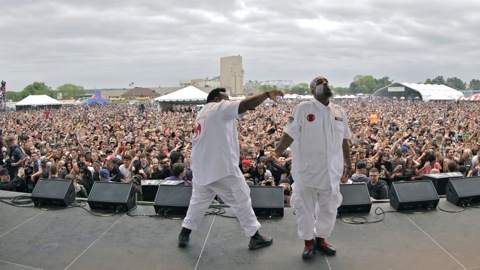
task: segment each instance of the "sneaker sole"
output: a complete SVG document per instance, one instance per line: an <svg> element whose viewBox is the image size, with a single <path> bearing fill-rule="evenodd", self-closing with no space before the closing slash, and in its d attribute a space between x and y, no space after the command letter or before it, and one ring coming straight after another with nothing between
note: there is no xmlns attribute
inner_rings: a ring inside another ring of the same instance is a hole
<svg viewBox="0 0 480 270"><path fill-rule="evenodd" d="M274 242L272 241L261 245L255 246L250 246L249 244L249 249L253 250L256 249L262 248L268 246L269 246Z"/></svg>
<svg viewBox="0 0 480 270"><path fill-rule="evenodd" d="M317 251L325 255L329 256L333 256L336 254L336 250L335 252L326 252L320 249L316 249Z"/></svg>
<svg viewBox="0 0 480 270"><path fill-rule="evenodd" d="M309 259L315 257L315 253L311 254L313 255L303 255L302 253L302 258L305 259Z"/></svg>

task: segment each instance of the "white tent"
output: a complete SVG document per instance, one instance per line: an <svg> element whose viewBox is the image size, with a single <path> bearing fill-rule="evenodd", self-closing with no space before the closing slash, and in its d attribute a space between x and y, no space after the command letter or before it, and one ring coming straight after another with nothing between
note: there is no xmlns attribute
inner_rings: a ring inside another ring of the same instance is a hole
<svg viewBox="0 0 480 270"><path fill-rule="evenodd" d="M421 99L426 101L429 100L458 100L462 96L464 96L462 92L452 88L445 85L432 84L402 83L394 83L384 87L374 92L372 96L381 97L385 97L401 99L401 98L409 100Z"/></svg>
<svg viewBox="0 0 480 270"><path fill-rule="evenodd" d="M457 90L452 88L445 85L431 84L425 84L407 83L403 83L403 85L419 92L424 100L456 100L464 94Z"/></svg>
<svg viewBox="0 0 480 270"><path fill-rule="evenodd" d="M170 103L183 104L197 104L206 103L207 98L208 94L201 90L193 86L188 86L188 87L181 89L166 95L155 98L154 100L158 102Z"/></svg>
<svg viewBox="0 0 480 270"><path fill-rule="evenodd" d="M302 98L297 94L285 94L283 97L283 99L297 99Z"/></svg>
<svg viewBox="0 0 480 270"><path fill-rule="evenodd" d="M60 108L64 103L61 102L46 95L30 95L27 97L15 104L17 110L36 108L48 107L55 108Z"/></svg>
<svg viewBox="0 0 480 270"><path fill-rule="evenodd" d="M36 106L49 105L62 105L63 103L50 97L46 95L29 95L29 96L25 98L17 103L16 102L16 106Z"/></svg>
<svg viewBox="0 0 480 270"><path fill-rule="evenodd" d="M334 96L334 99L353 99L357 98L357 96L351 95L340 96L338 95L339 96Z"/></svg>
<svg viewBox="0 0 480 270"><path fill-rule="evenodd" d="M476 93L478 94L475 94L467 98L468 101L480 101L480 93Z"/></svg>

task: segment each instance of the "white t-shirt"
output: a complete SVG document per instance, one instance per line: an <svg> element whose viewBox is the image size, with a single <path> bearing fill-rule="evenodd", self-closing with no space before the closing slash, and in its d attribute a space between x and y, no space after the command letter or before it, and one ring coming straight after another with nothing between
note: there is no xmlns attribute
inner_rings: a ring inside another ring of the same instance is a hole
<svg viewBox="0 0 480 270"><path fill-rule="evenodd" d="M294 139L291 146L292 156L292 176L295 181L304 185L316 188L323 189L335 188L339 185L341 177L343 173L344 164L342 147L343 139L349 139L351 135L348 124L348 118L346 113L341 107L330 102L327 107L315 99L301 103L296 106L285 127L284 132Z"/></svg>
<svg viewBox="0 0 480 270"><path fill-rule="evenodd" d="M124 179L130 181L132 180L132 172L128 170L128 168L123 164L119 167L119 171L124 175Z"/></svg>
<svg viewBox="0 0 480 270"><path fill-rule="evenodd" d="M476 155L472 158L472 168L477 166L478 164L478 154Z"/></svg>
<svg viewBox="0 0 480 270"><path fill-rule="evenodd" d="M240 101L233 101L223 100L220 102L211 102L206 104L200 111L195 122L194 133L192 140L191 168L194 175L194 180L196 184L205 185L213 182L228 175L233 175L242 178L243 175L239 167L239 158L240 154L237 127L237 119L241 117L238 112Z"/></svg>

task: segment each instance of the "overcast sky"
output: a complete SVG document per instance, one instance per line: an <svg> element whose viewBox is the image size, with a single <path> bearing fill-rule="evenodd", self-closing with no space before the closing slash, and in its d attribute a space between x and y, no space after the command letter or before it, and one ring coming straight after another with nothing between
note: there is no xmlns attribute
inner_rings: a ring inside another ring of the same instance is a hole
<svg viewBox="0 0 480 270"><path fill-rule="evenodd" d="M134 0L112 0L26 1L0 0L0 79L7 81L7 90L20 90L34 81L44 82L53 89L65 83L72 83L87 88L127 88L132 81L137 87L179 86L179 80L219 76L220 57L242 55L245 80L291 80L295 83L310 82L316 75L325 75L333 86L348 86L355 75L371 75L377 78L388 76L397 82L421 82L437 76L456 77L468 82L472 79L480 79L480 1L465 0L447 1L421 0L322 1L302 0L246 0L240 1L218 0Z"/></svg>

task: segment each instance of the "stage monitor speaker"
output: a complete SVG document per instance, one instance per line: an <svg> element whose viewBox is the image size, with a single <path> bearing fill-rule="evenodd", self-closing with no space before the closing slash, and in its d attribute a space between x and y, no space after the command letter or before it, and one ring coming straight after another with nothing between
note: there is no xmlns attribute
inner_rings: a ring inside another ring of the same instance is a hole
<svg viewBox="0 0 480 270"><path fill-rule="evenodd" d="M371 209L372 204L366 182L359 184L340 184L340 191L343 198L342 203L337 210L338 214L353 213L369 213Z"/></svg>
<svg viewBox="0 0 480 270"><path fill-rule="evenodd" d="M142 192L143 197L143 201L149 201L154 202L156 194L157 194L159 186L163 180L141 180Z"/></svg>
<svg viewBox="0 0 480 270"><path fill-rule="evenodd" d="M189 204L192 193L192 186L176 185L160 185L157 192L154 203L154 208L156 213L163 216L174 215L185 216L188 209Z"/></svg>
<svg viewBox="0 0 480 270"><path fill-rule="evenodd" d="M263 217L283 217L284 213L284 188L279 186L277 187L251 186L250 189L251 204L256 216Z"/></svg>
<svg viewBox="0 0 480 270"><path fill-rule="evenodd" d="M393 182L391 188L389 192L390 204L392 207L398 211L405 211L419 209L435 209L439 201L439 197L435 188L433 184L430 180L416 180L418 181L402 182Z"/></svg>
<svg viewBox="0 0 480 270"><path fill-rule="evenodd" d="M423 175L423 180L431 180L436 190L438 195L446 195L446 186L449 180L455 178L460 178L464 176L459 172L451 172L449 173L428 174Z"/></svg>
<svg viewBox="0 0 480 270"><path fill-rule="evenodd" d="M130 210L136 206L136 189L132 183L103 182L96 181L93 186L88 197L88 202L90 209L95 210L103 210L126 211Z"/></svg>
<svg viewBox="0 0 480 270"><path fill-rule="evenodd" d="M480 203L480 177L472 177L468 178L456 179L451 179L448 183L446 189L446 197L447 201L453 204L460 206L466 206Z"/></svg>
<svg viewBox="0 0 480 270"><path fill-rule="evenodd" d="M54 180L40 179L35 186L31 194L31 198L35 206L40 207L45 205L62 206L66 207L72 204L75 200L75 192L72 180Z"/></svg>

